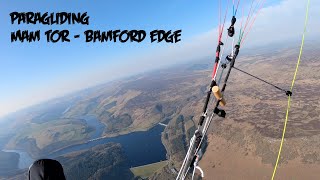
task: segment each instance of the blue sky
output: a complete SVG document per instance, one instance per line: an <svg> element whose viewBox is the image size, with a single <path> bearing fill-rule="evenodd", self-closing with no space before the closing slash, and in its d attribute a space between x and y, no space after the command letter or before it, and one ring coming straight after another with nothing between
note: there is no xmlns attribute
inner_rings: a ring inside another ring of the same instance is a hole
<svg viewBox="0 0 320 180"><path fill-rule="evenodd" d="M23 107L57 96L125 75L125 73L121 73L123 65L134 66L157 67L158 59L149 58L144 64L138 64L144 62L134 61L145 54L159 52L164 58L164 48L174 52L180 44L191 44L198 38L204 38L215 44L216 38L209 36L211 38L205 38L208 33L214 31L218 24L218 0L204 0L200 1L188 0L137 1L121 0L71 1L60 0L48 1L36 0L32 1L2 0L0 4L0 21L1 25L0 32L1 36L0 41L1 52L0 67L0 116ZM135 43L115 44L85 43L83 39L71 39L72 43L46 43L43 35L41 42L29 43L10 43L10 32L18 29L39 30L43 32L50 29L69 29L71 34L79 34L88 29L101 30L124 29L142 29L148 31L156 29L174 30L182 28L182 42L178 44L151 44L147 40L139 44ZM54 12L66 11L71 12L87 12L90 17L90 26L80 25L49 26L43 25L11 25L9 13L13 11ZM267 1L266 7L276 6L281 3L277 1ZM242 0L240 7L247 8L251 0ZM214 52L215 45L209 48ZM229 16L226 25L230 23ZM137 74L138 71L129 71ZM223 8L227 4L223 3Z"/></svg>

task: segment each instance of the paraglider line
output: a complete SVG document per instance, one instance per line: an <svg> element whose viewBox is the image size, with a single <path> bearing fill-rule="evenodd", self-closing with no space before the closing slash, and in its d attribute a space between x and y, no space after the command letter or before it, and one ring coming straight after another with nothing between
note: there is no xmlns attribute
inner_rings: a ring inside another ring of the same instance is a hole
<svg viewBox="0 0 320 180"><path fill-rule="evenodd" d="M235 69L239 71L252 77L259 80L260 81L261 81L272 86L277 89L285 92L286 94L288 91L277 86L271 83L256 76L251 74L236 67L232 67Z"/></svg>
<svg viewBox="0 0 320 180"><path fill-rule="evenodd" d="M290 90L292 91L293 89L296 78L297 72L298 72L298 68L300 63L302 52L304 44L305 35L307 26L309 10L310 2L310 0L308 0L307 5L306 13L305 18L304 30L303 33L302 38L299 55L295 71ZM291 98L289 95L288 99L288 103L285 120L283 130L281 141L277 158L276 162L272 176L271 180L274 180L275 174L276 174L277 168L281 154L283 143L284 142L284 138L286 130L288 118L290 108L290 104Z"/></svg>
<svg viewBox="0 0 320 180"><path fill-rule="evenodd" d="M241 37L241 44L243 47L243 43L246 38L248 34L251 30L254 23L257 17L260 12L261 8L262 10L263 5L265 2L265 0L263 0L254 18L252 22L250 23L249 28L245 35L244 36L243 40Z"/></svg>

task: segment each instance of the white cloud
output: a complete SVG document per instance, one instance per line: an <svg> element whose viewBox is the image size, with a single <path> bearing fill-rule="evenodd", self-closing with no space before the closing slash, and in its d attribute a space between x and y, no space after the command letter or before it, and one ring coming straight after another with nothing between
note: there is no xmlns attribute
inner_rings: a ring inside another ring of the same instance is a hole
<svg viewBox="0 0 320 180"><path fill-rule="evenodd" d="M304 26L305 14L306 13L307 1L295 0L285 0L278 5L269 7L262 9L256 21L252 30L248 36L248 40L246 43L247 46L253 46L259 44L267 44L287 41L288 40L299 40L301 39ZM319 37L320 20L318 19L320 10L320 1L310 1L309 18L308 25L307 27L306 40L311 40L312 38Z"/></svg>

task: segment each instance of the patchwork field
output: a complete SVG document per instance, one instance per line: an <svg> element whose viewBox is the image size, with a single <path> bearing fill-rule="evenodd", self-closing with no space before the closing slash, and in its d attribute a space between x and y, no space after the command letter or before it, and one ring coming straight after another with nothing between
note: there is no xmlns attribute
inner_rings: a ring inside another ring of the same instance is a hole
<svg viewBox="0 0 320 180"><path fill-rule="evenodd" d="M158 170L164 167L165 165L166 167L167 161L162 161L160 162L154 163L142 166L131 168L130 169L131 171L134 175L136 177L146 178L150 176Z"/></svg>

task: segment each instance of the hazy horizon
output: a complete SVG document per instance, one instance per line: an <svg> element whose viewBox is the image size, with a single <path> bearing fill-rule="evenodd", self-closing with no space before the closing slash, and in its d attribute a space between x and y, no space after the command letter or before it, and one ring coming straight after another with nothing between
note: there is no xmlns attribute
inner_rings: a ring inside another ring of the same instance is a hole
<svg viewBox="0 0 320 180"><path fill-rule="evenodd" d="M0 118L33 105L70 94L114 80L127 77L144 72L162 68L189 61L213 55L216 47L218 17L217 19L217 4L210 1L205 1L201 3L187 1L183 4L174 1L172 7L179 7L180 15L168 20L170 14L178 14L174 8L162 6L155 12L148 11L139 13L132 9L128 9L127 15L121 15L120 19L112 19L113 13L119 13L115 9L106 16L98 13L104 12L103 8L96 9L89 5L84 3L75 7L70 2L59 6L65 5L70 12L87 11L92 20L92 26L98 25L100 29L113 29L118 27L132 29L139 27L147 29L161 28L171 30L182 29L182 41L177 44L114 44L110 45L98 44L90 45L78 43L50 45L40 44L11 44L9 39L1 39L0 44L4 52L0 65L0 80L4 86L0 95ZM306 3L298 0L285 0L277 2L269 2L261 11L251 31L246 40L243 51L249 48L287 41L300 41L302 32ZM0 32L7 35L17 27L10 25L8 15L10 11L28 9L35 4L30 5L13 1L5 5L1 3L5 10L1 12L3 22L8 23ZM311 27L319 27L320 22L316 21L317 10L320 6L320 2L312 2L310 8L309 22L306 37L306 42L311 41L319 37L317 29ZM49 2L42 2L33 7L34 11L45 10ZM246 15L239 12L236 27ZM148 9L154 5L148 3L141 9ZM130 25L126 24L132 20L131 16L138 18ZM163 11L171 12L166 17L162 17ZM149 20L141 19L147 14L151 16ZM230 18L226 19L226 26L230 25ZM186 12L191 13L186 17L181 14ZM196 9L203 9L203 12L198 13ZM59 52L55 55L51 55L53 51ZM154 23L152 19L159 19ZM74 27L81 29L85 27ZM41 50L37 49L40 45Z"/></svg>

